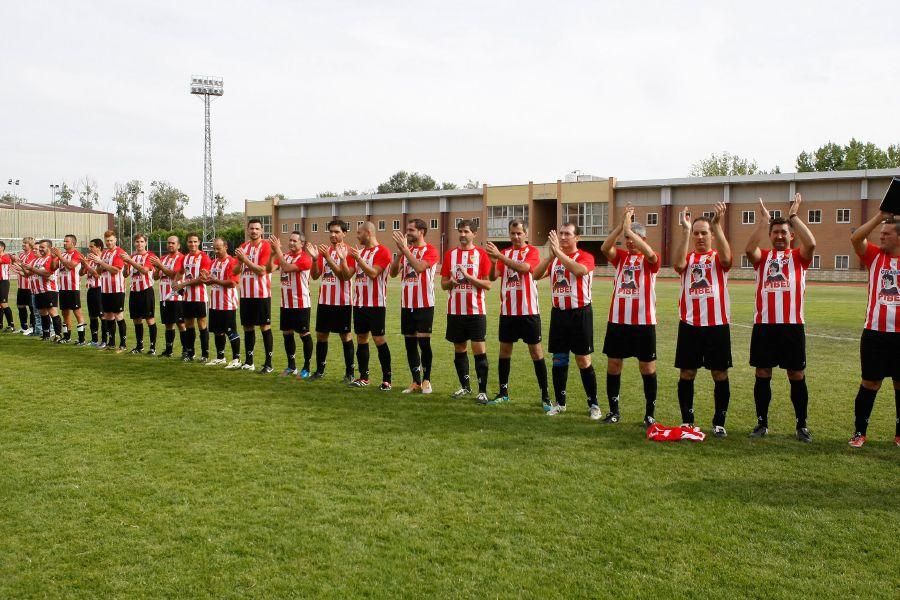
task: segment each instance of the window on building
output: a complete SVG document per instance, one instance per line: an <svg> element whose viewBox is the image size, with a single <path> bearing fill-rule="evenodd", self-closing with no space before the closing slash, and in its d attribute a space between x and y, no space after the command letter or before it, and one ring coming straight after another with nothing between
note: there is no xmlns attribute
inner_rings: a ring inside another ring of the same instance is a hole
<svg viewBox="0 0 900 600"><path fill-rule="evenodd" d="M849 270L849 255L835 255L835 270Z"/></svg>
<svg viewBox="0 0 900 600"><path fill-rule="evenodd" d="M648 213L646 217L646 226L658 226L658 213Z"/></svg>
<svg viewBox="0 0 900 600"><path fill-rule="evenodd" d="M851 209L837 209L836 222L840 224L846 224L850 223L851 217Z"/></svg>
<svg viewBox="0 0 900 600"><path fill-rule="evenodd" d="M820 224L822 221L822 212L819 208L815 210L808 210L808 218L807 222L810 224Z"/></svg>
<svg viewBox="0 0 900 600"><path fill-rule="evenodd" d="M318 232L318 224L317 222L313 222L311 226L311 231L315 233L316 232Z"/></svg>
<svg viewBox="0 0 900 600"><path fill-rule="evenodd" d="M272 216L260 216L255 218L259 219L262 225L263 229L263 236L271 236L273 232Z"/></svg>
<svg viewBox="0 0 900 600"><path fill-rule="evenodd" d="M770 211L770 216L772 219L779 218L782 216L782 211L778 209L774 209Z"/></svg>
<svg viewBox="0 0 900 600"><path fill-rule="evenodd" d="M596 202L591 202L587 203L568 203L564 205L564 222L574 222L581 228L583 236L601 236L609 234L607 223L607 213L608 207L606 203Z"/></svg>
<svg viewBox="0 0 900 600"><path fill-rule="evenodd" d="M399 220L393 220L393 230L395 231L399 231L400 229L400 225L401 221Z"/></svg>
<svg viewBox="0 0 900 600"><path fill-rule="evenodd" d="M294 223L293 226L293 230L291 231L301 231L300 223Z"/></svg>
<svg viewBox="0 0 900 600"><path fill-rule="evenodd" d="M283 223L282 226L282 233L284 234L288 233L288 223Z"/></svg>
<svg viewBox="0 0 900 600"><path fill-rule="evenodd" d="M430 226L431 229L433 230L437 230L438 228L438 220L436 219L431 219Z"/></svg>
<svg viewBox="0 0 900 600"><path fill-rule="evenodd" d="M379 220L378 223L378 231L385 231L386 227L386 223L385 220Z"/></svg>
<svg viewBox="0 0 900 600"><path fill-rule="evenodd" d="M752 268L752 265L749 259L746 255L742 255L741 258L741 262L740 267L743 269L748 269Z"/></svg>
<svg viewBox="0 0 900 600"><path fill-rule="evenodd" d="M508 237L509 222L516 218L520 218L528 225L528 205L510 205L508 206L492 206L488 207L488 238Z"/></svg>
<svg viewBox="0 0 900 600"><path fill-rule="evenodd" d="M820 269L821 267L821 256L819 255L814 255L811 262L810 269Z"/></svg>
<svg viewBox="0 0 900 600"><path fill-rule="evenodd" d="M742 224L746 225L750 225L755 224L755 211L742 211Z"/></svg>
<svg viewBox="0 0 900 600"><path fill-rule="evenodd" d="M711 220L715 217L715 212L713 211L705 211L701 214L705 217Z"/></svg>

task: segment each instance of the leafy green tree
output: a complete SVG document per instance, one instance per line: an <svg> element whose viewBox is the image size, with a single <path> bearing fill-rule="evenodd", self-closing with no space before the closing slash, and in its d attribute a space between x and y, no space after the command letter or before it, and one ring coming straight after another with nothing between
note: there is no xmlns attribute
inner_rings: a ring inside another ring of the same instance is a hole
<svg viewBox="0 0 900 600"><path fill-rule="evenodd" d="M377 187L377 193L396 193L407 192L430 191L440 189L436 181L430 176L426 174L421 174L417 172L409 173L405 171L399 171Z"/></svg>
<svg viewBox="0 0 900 600"><path fill-rule="evenodd" d="M478 189L482 187L480 181L474 180L469 179L465 185L462 187L465 189Z"/></svg>
<svg viewBox="0 0 900 600"><path fill-rule="evenodd" d="M189 201L189 197L176 187L166 181L152 181L150 194L148 198L150 217L154 226L161 227L168 225L171 230L176 223L184 222L184 209Z"/></svg>
<svg viewBox="0 0 900 600"><path fill-rule="evenodd" d="M225 209L227 206L227 201L224 196L220 194L216 194L214 197L214 201L216 209L216 217L217 221L223 217L225 213Z"/></svg>
<svg viewBox="0 0 900 600"><path fill-rule="evenodd" d="M52 205L57 206L68 206L75 194L75 191L64 182L63 182L54 195Z"/></svg>
<svg viewBox="0 0 900 600"><path fill-rule="evenodd" d="M747 175L767 173L780 173L780 167L776 166L770 171L760 170L756 161L748 159L724 151L720 153L713 153L708 157L693 164L689 176L694 177L725 176L738 175Z"/></svg>
<svg viewBox="0 0 900 600"><path fill-rule="evenodd" d="M92 209L99 204L99 192L97 182L89 176L84 176L76 185L79 204L83 208Z"/></svg>
<svg viewBox="0 0 900 600"><path fill-rule="evenodd" d="M900 144L893 144L883 149L870 142L863 142L853 138L846 144L842 145L830 141L811 152L803 150L796 159L797 172L833 171L891 168L900 167Z"/></svg>

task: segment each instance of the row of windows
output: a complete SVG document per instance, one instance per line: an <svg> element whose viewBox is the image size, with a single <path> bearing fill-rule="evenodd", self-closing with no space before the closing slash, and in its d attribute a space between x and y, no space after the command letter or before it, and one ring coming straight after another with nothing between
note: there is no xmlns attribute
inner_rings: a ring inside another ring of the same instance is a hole
<svg viewBox="0 0 900 600"><path fill-rule="evenodd" d="M293 229L289 229L289 223L282 223L282 233L286 234L292 231L300 231L300 223L293 223ZM377 223L377 227L378 231L386 231L386 220L379 220ZM392 227L394 231L400 231L401 221L396 219L392 221ZM434 230L438 229L438 219L431 219L430 224L430 229ZM311 225L311 231L315 233L319 231L319 223L314 221ZM357 228L362 225L365 221L357 221ZM478 223L480 219L476 218L473 220ZM457 218L457 226L461 219ZM271 233L271 225L269 225L269 233ZM349 230L349 223L347 223L348 228Z"/></svg>
<svg viewBox="0 0 900 600"><path fill-rule="evenodd" d="M844 208L836 209L836 224L847 224L851 223L851 209ZM807 224L822 224L822 209L808 210ZM755 224L756 211L742 211L742 224L749 225ZM781 210L772 210L770 213L772 218L777 218L782 216Z"/></svg>
<svg viewBox="0 0 900 600"><path fill-rule="evenodd" d="M836 255L834 258L834 270L849 270L850 266L850 255ZM821 255L814 255L809 268L812 269L821 269ZM749 269L753 267L746 255L741 255L741 269Z"/></svg>
<svg viewBox="0 0 900 600"><path fill-rule="evenodd" d="M488 207L488 229L487 234L489 238L504 237L508 234L509 224L513 219L518 218L523 220L527 229L528 223L528 205L510 205L508 206L492 206Z"/></svg>

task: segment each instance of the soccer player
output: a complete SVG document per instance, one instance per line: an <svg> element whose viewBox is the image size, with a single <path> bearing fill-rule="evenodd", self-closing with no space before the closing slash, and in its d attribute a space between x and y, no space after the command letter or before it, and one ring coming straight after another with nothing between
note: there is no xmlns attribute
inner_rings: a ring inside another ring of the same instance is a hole
<svg viewBox="0 0 900 600"><path fill-rule="evenodd" d="M249 240L241 244L235 252L238 263L235 267L235 272L240 274L240 320L245 333L245 364L240 368L254 372L255 327L259 327L262 335L266 357L260 374L272 373L273 336L271 330L271 282L272 260L271 245L262 239L263 228L260 219L251 218L248 222L247 229Z"/></svg>
<svg viewBox="0 0 900 600"><path fill-rule="evenodd" d="M727 204L720 202L715 204L715 214L711 219L701 215L691 222L690 209L686 206L680 218L684 236L675 252L674 270L681 276L681 290L679 298L680 318L676 349L675 367L679 369L678 395L683 427L694 429L694 382L698 369L702 367L710 369L714 385L714 402L713 435L720 438L727 437L725 422L730 399L730 386L727 371L732 365L729 322L730 314L730 301L727 287L728 273L732 264L732 252L721 225L726 213ZM692 243L693 251L687 250Z"/></svg>
<svg viewBox="0 0 900 600"><path fill-rule="evenodd" d="M167 253L161 257L151 256L146 260L155 268L156 278L159 282L160 306L160 316L165 329L165 349L159 356L163 358L173 357L176 326L179 331L183 351L182 358L186 356L186 328L184 320L181 295L176 287L183 275L184 267L184 256L180 251L180 242L178 237L173 235L167 238Z"/></svg>
<svg viewBox="0 0 900 600"><path fill-rule="evenodd" d="M328 224L330 246L322 245L308 248L313 258L311 273L313 279L321 278L316 319L316 371L309 377L310 382L324 378L328 350L329 333L335 333L341 338L345 367L343 382L348 384L354 381L354 348L351 331L352 305L352 288L351 279L356 268L354 259L349 256L349 246L344 241L348 228L344 221L334 220Z"/></svg>
<svg viewBox="0 0 900 600"><path fill-rule="evenodd" d="M100 321L102 316L101 292L100 287L100 273L94 268L93 263L87 256L82 256L81 261L82 268L86 275L86 283L87 289L86 300L88 311L90 331L92 340L90 346L98 348L102 347L99 338ZM102 252L103 242L97 237L89 241L89 254L98 260Z"/></svg>
<svg viewBox="0 0 900 600"><path fill-rule="evenodd" d="M548 349L553 358L552 375L556 403L545 413L549 416L555 416L566 412L569 355L574 354L586 395L591 420L598 420L603 416L598 404L596 375L591 358L593 351L592 281L595 262L593 255L578 248L581 231L577 224L568 221L562 225L558 231L550 231L548 237L551 255L543 260L535 270L535 279L550 278L552 303Z"/></svg>
<svg viewBox="0 0 900 600"><path fill-rule="evenodd" d="M895 215L880 212L854 231L851 237L852 246L868 270L868 296L865 325L861 336L860 351L862 378L855 401L855 432L849 442L852 447L859 448L866 442L867 428L877 394L885 377L890 377L893 382L897 415L894 444L900 447L900 349L900 296L895 288L900 274L900 222ZM867 237L881 224L878 246L867 241Z"/></svg>
<svg viewBox="0 0 900 600"><path fill-rule="evenodd" d="M237 332L236 313L238 306L238 291L239 277L236 273L237 259L228 254L228 242L221 237L214 239L214 249L216 256L212 262L208 272L202 272L201 277L208 287L209 301L209 329L214 335L217 354L216 358L206 363L209 366L226 365L224 369L239 369L242 365L240 358L240 338ZM226 364L225 355L226 338L230 342L233 360Z"/></svg>
<svg viewBox="0 0 900 600"><path fill-rule="evenodd" d="M798 212L801 202L801 195L796 193L789 209L787 218L772 218L763 201L759 200L762 218L748 240L745 252L756 273L756 294L754 322L750 346L750 363L755 369L754 398L758 423L749 436L760 439L768 434L768 411L772 395L771 387L772 369L776 366L786 370L790 386L790 397L796 415L796 439L809 444L812 438L807 425L808 392L805 376L806 359L804 321L804 301L807 270L811 263L816 244L815 237L799 216ZM761 249L758 243L767 231L773 249ZM799 248L791 248L795 237L799 243Z"/></svg>
<svg viewBox="0 0 900 600"><path fill-rule="evenodd" d="M115 353L122 353L126 351L126 325L124 319L125 295L125 286L124 279L128 268L122 257L127 252L123 249L117 246L117 238L114 231L109 230L104 233L104 243L105 247L99 258L89 256L100 275L101 299L103 314L104 339L108 350L113 350L115 346L115 337L117 326L119 335L119 345Z"/></svg>
<svg viewBox="0 0 900 600"><path fill-rule="evenodd" d="M390 277L402 276L401 305L401 332L404 337L408 363L413 381L402 393L432 393L431 376L432 361L431 337L434 315L434 277L439 254L436 248L425 241L428 226L424 220L416 218L408 222L405 235L397 230L392 235L398 251L391 264Z"/></svg>
<svg viewBox="0 0 900 600"><path fill-rule="evenodd" d="M490 258L484 249L475 245L474 240L478 227L472 220L462 219L457 226L459 246L446 252L441 266L441 288L448 291L446 339L454 345L454 363L461 387L450 396L455 399L472 394L469 372L467 345L471 343L479 389L476 401L485 405L489 400L487 394L487 382L489 366L486 351L486 314L485 291L491 289L490 272L492 265Z"/></svg>
<svg viewBox="0 0 900 600"><path fill-rule="evenodd" d="M282 372L282 376L297 376L302 379L309 377L313 346L312 338L310 334L310 317L311 307L309 291L309 278L312 265L312 258L308 251L310 244L302 239L302 234L296 230L289 235L289 254L283 254L280 240L275 236L268 238L275 255L273 265L280 269L281 297L280 326L283 336L284 346L288 361L287 368ZM294 337L295 331L300 337L303 349L304 363L298 374L296 363L296 341Z"/></svg>
<svg viewBox="0 0 900 600"><path fill-rule="evenodd" d="M17 306L21 327L19 331L22 335L32 335L36 325L35 314L32 308L32 302L30 284L30 277L24 273L23 266L32 262L36 256L33 237L23 237L22 242L22 250L15 256L10 256L17 278ZM30 318L28 310L31 310Z"/></svg>
<svg viewBox="0 0 900 600"><path fill-rule="evenodd" d="M200 250L200 236L196 233L189 233L186 238L188 250L183 259L183 278L174 285L176 293L183 290L182 307L185 326L185 332L183 361L190 362L195 359L195 346L197 335L197 328L199 328L201 352L200 362L206 362L209 358L209 332L207 326L207 315L208 311L206 286L200 276L202 272L208 272L212 262L208 255Z"/></svg>
<svg viewBox="0 0 900 600"><path fill-rule="evenodd" d="M38 256L32 263L23 265L25 272L31 275L30 287L33 295L34 302L38 309L42 327L42 340L49 341L58 341L61 337L61 320L57 312L58 300L58 289L56 275L58 264L50 250L52 243L48 238L38 242ZM51 339L51 319L55 333Z"/></svg>
<svg viewBox="0 0 900 600"><path fill-rule="evenodd" d="M4 316L8 322L7 332L15 332L13 313L8 303L11 260L10 255L6 254L6 244L0 240L0 312L3 312L0 316L0 326L2 326L2 320Z"/></svg>
<svg viewBox="0 0 900 600"><path fill-rule="evenodd" d="M353 308L354 331L357 336L357 358L360 374L350 385L363 388L369 384L369 348L368 341L370 334L375 343L382 371L381 391L388 391L392 390L391 355L385 336L386 300L386 285L392 256L389 250L377 241L375 224L365 221L357 230L358 247L351 247L348 252L355 262L356 269L354 278L355 290Z"/></svg>
<svg viewBox="0 0 900 600"><path fill-rule="evenodd" d="M501 280L501 303L499 329L500 348L498 365L499 381L499 393L486 404L493 405L509 402L509 381L513 344L522 339L527 345L541 393L542 405L546 412L551 409L547 372L541 343L542 333L538 294L534 272L540 261L538 249L528 243L528 232L524 220L517 218L509 221L508 230L511 246L501 251L492 243L488 242L484 248L492 261L489 277L491 281Z"/></svg>
<svg viewBox="0 0 900 600"><path fill-rule="evenodd" d="M71 234L64 236L63 247L64 252L53 246L51 251L59 266L56 274L59 291L59 307L62 313L63 337L60 343L68 343L71 339L72 313L76 317L78 341L75 345L84 347L85 341L85 324L81 306L80 284L81 280L82 256L76 247L77 243L77 237Z"/></svg>
<svg viewBox="0 0 900 600"><path fill-rule="evenodd" d="M123 255L123 261L131 267L131 280L129 298L129 312L134 324L136 345L130 354L141 354L144 350L144 320L148 325L149 345L148 355L156 355L157 329L155 319L154 267L151 258L157 258L155 254L147 249L147 238L145 234L139 233L134 236L134 252L130 257Z"/></svg>

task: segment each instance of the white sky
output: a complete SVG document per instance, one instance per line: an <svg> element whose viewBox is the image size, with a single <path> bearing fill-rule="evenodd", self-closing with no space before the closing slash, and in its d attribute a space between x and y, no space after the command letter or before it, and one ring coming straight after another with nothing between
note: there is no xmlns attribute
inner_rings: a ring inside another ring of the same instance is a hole
<svg viewBox="0 0 900 600"><path fill-rule="evenodd" d="M339 1L317 2L1 1L0 11L0 190L11 176L22 181L18 193L38 202L50 201L50 184L91 176L100 183L103 204L118 181L166 179L190 195L189 215L202 209L203 103L188 93L191 74L223 76L226 94L212 108L214 187L238 211L245 200L276 193L303 198L324 190L371 189L398 169L425 172L438 179L464 184L469 178L494 185L555 180L571 170L626 179L687 176L692 162L724 149L791 172L798 151L855 137L883 146L900 141L900 40L900 3L894 1L846 2L515 2Z"/></svg>

